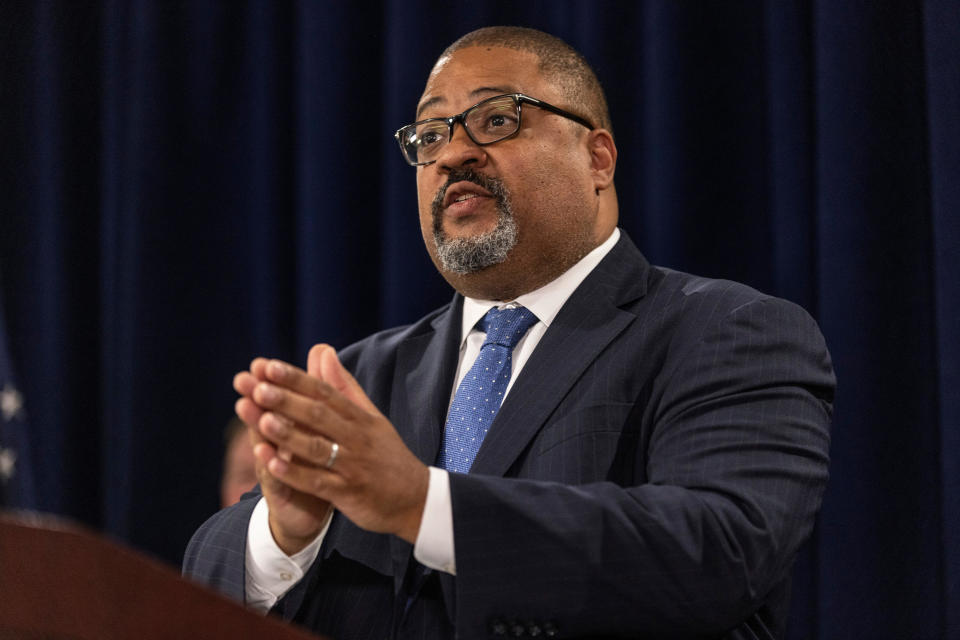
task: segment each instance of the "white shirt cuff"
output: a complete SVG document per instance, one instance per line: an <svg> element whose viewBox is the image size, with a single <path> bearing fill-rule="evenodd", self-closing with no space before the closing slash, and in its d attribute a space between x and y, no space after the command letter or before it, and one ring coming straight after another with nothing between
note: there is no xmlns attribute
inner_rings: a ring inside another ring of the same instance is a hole
<svg viewBox="0 0 960 640"><path fill-rule="evenodd" d="M414 548L414 557L422 564L433 569L456 575L453 523L449 479L448 471L429 466L429 485L423 514Z"/></svg>
<svg viewBox="0 0 960 640"><path fill-rule="evenodd" d="M247 605L254 609L265 613L305 575L317 556L332 519L332 510L318 536L304 549L291 556L286 555L275 542L269 527L269 512L266 500L262 496L254 509L249 522L247 540L245 570L245 592Z"/></svg>

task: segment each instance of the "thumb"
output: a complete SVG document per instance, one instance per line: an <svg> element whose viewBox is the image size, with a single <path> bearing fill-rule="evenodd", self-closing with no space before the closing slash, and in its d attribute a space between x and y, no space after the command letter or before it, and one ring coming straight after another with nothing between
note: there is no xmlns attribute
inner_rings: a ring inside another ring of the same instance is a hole
<svg viewBox="0 0 960 640"><path fill-rule="evenodd" d="M321 369L321 360L320 356L323 351L328 349L333 350L332 346L325 344L316 344L308 351L307 366L306 370L309 375L323 380Z"/></svg>
<svg viewBox="0 0 960 640"><path fill-rule="evenodd" d="M345 369L338 359L335 349L329 345L319 344L310 349L308 356L308 373L315 375L334 388L346 398L365 411L379 414L380 412L368 397L350 372Z"/></svg>

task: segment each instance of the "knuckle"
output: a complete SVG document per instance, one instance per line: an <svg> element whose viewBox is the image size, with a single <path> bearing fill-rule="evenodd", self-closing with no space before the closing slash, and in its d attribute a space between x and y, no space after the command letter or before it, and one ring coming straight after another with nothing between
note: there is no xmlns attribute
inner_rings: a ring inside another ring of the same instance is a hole
<svg viewBox="0 0 960 640"><path fill-rule="evenodd" d="M326 410L322 403L314 402L310 404L308 411L309 415L312 421L319 423L324 421Z"/></svg>
<svg viewBox="0 0 960 640"><path fill-rule="evenodd" d="M288 372L288 368L286 364L279 360L273 359L268 361L265 366L265 370L270 378L281 382L286 376Z"/></svg>
<svg viewBox="0 0 960 640"><path fill-rule="evenodd" d="M308 440L308 455L312 461L321 461L323 460L325 445L320 437L310 437Z"/></svg>

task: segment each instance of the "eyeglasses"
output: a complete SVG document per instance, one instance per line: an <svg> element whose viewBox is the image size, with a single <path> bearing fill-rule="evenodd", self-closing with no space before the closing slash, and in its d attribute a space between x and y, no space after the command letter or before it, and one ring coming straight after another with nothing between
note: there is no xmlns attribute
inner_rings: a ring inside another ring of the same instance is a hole
<svg viewBox="0 0 960 640"><path fill-rule="evenodd" d="M562 116L593 130L594 126L586 119L537 99L519 93L496 96L483 100L460 114L444 118L430 118L400 128L395 135L405 159L412 166L429 165L436 161L442 150L452 139L455 123L460 122L470 139L479 146L489 145L515 135L521 128L522 105L527 104Z"/></svg>

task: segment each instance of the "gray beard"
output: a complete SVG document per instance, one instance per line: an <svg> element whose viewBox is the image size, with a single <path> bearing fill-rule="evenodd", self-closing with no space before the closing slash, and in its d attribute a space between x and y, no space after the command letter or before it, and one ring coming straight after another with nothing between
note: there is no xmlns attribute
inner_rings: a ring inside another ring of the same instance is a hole
<svg viewBox="0 0 960 640"><path fill-rule="evenodd" d="M511 249L517 244L517 226L510 212L501 210L496 227L492 230L472 237L460 238L449 238L442 229L434 229L434 235L438 260L444 270L462 275L476 272L488 267L505 261Z"/></svg>
<svg viewBox="0 0 960 640"><path fill-rule="evenodd" d="M501 181L466 170L464 175L449 179L447 186L456 181L465 179L482 186L495 196L498 215L497 226L492 230L472 237L462 238L450 238L442 229L442 204L446 191L446 186L439 191L433 203L433 232L438 260L444 270L461 275L473 273L505 261L511 251L517 242L518 230L512 211L508 195Z"/></svg>

